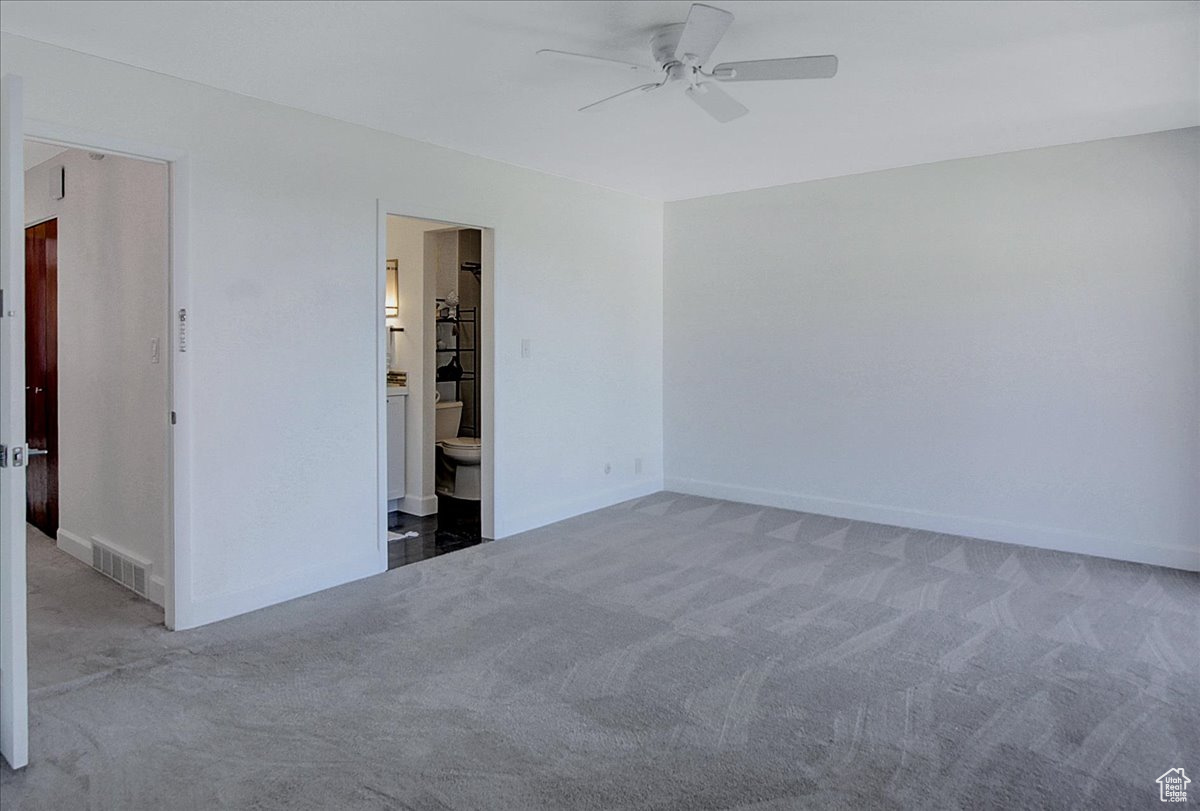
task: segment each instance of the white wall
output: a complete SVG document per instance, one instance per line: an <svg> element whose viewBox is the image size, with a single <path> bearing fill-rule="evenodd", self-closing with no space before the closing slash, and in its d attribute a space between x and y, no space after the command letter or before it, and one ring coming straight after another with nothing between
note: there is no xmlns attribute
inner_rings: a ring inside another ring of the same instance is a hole
<svg viewBox="0 0 1200 811"><path fill-rule="evenodd" d="M168 406L167 345L168 185L165 165L114 156L92 161L84 151L69 150L26 172L26 223L58 217L59 546L90 563L93 537L151 564L150 597L161 604L165 558ZM65 166L65 198L52 201L48 187L51 170ZM151 341L160 343L160 363L152 363Z"/></svg>
<svg viewBox="0 0 1200 811"><path fill-rule="evenodd" d="M423 393L425 389L425 331L432 323L432 307L426 307L424 243L426 232L446 229L446 224L404 217L387 216L387 258L398 260L400 288L400 316L396 321L405 331L391 334L391 339L396 352L394 368L408 372L409 395L406 403L405 447L406 497L399 506L402 511L417 515L431 515L437 508L432 471L426 472L424 444L425 426Z"/></svg>
<svg viewBox="0 0 1200 811"><path fill-rule="evenodd" d="M432 235L432 241L436 246L433 258L435 267L434 296L435 300L446 300L452 292L457 296L459 287L459 242L460 238L458 230L443 230ZM452 329L450 324L438 324L433 327L434 353L433 360L434 370L450 361L450 354L436 352L436 345L439 338L447 347L452 346ZM456 385L450 382L435 382L435 389L442 400L451 401L456 400ZM428 484L434 486L432 480Z"/></svg>
<svg viewBox="0 0 1200 811"><path fill-rule="evenodd" d="M457 294L458 287L459 261L459 253L458 246L460 233L456 230L438 232L436 239L438 245L437 258L437 270L435 292L435 298L445 299L452 291Z"/></svg>
<svg viewBox="0 0 1200 811"><path fill-rule="evenodd" d="M665 362L667 487L900 525L1200 569L1200 299L1197 188L1200 130L1190 129L914 167L667 204L665 218Z"/></svg>
<svg viewBox="0 0 1200 811"><path fill-rule="evenodd" d="M381 571L386 557L377 538L378 509L376 200L405 201L407 214L442 219L441 212L474 212L458 221L495 228L495 531L499 537L661 488L662 392L662 207L650 201L466 155L5 34L0 39L0 71L25 76L27 116L188 151L189 164L189 351L181 358L191 379L191 526L190 603L176 608L179 627L211 621ZM532 338L532 358L520 359L520 338ZM645 459L644 473L633 474L633 457Z"/></svg>

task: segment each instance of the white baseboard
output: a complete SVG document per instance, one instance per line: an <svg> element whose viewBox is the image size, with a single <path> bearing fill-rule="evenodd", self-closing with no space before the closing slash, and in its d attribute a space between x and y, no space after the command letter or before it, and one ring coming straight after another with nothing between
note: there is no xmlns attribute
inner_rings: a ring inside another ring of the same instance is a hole
<svg viewBox="0 0 1200 811"><path fill-rule="evenodd" d="M147 597L153 602L161 607L165 607L165 584L162 578L157 575L151 575L148 581L147 592Z"/></svg>
<svg viewBox="0 0 1200 811"><path fill-rule="evenodd" d="M538 509L514 516L495 516L495 537L500 539L585 513L658 492L663 489L663 479L655 477L608 489L577 498L565 500L546 505L539 505Z"/></svg>
<svg viewBox="0 0 1200 811"><path fill-rule="evenodd" d="M176 630L184 630L205 625L271 606L387 571L386 557L382 561L373 549L370 554L359 561L332 569L328 561L289 574L277 580L259 584L244 590L194 598L189 606L176 606Z"/></svg>
<svg viewBox="0 0 1200 811"><path fill-rule="evenodd" d="M425 516L437 513L438 509L438 504L436 495L426 497L407 495L404 498L399 500L398 509L404 513L417 516Z"/></svg>
<svg viewBox="0 0 1200 811"><path fill-rule="evenodd" d="M1057 528L1024 524L1008 521L940 513L741 486L680 477L667 477L664 482L665 489L683 493L910 528L1155 565L1191 571L1200 571L1200 549L1126 541Z"/></svg>
<svg viewBox="0 0 1200 811"><path fill-rule="evenodd" d="M92 563L92 545L90 541L61 528L57 530L56 547L91 567Z"/></svg>
<svg viewBox="0 0 1200 811"><path fill-rule="evenodd" d="M60 527L57 532L56 547L92 568L92 541ZM152 563L145 562L142 556L129 552L122 546L103 540L101 545L105 544L131 560L145 563L151 571L147 584L147 598L161 607L165 605L165 585L163 579L154 572Z"/></svg>

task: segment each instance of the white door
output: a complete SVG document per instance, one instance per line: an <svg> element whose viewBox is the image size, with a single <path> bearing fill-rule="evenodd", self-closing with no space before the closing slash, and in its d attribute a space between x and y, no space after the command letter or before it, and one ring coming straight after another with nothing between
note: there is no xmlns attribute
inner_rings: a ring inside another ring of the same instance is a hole
<svg viewBox="0 0 1200 811"><path fill-rule="evenodd" d="M3 292L0 304L0 442L4 447L0 478L0 752L14 770L28 763L28 706L25 517L26 505L25 456L27 452L25 431L24 210L23 119L22 83L19 76L3 76L0 103L0 288Z"/></svg>

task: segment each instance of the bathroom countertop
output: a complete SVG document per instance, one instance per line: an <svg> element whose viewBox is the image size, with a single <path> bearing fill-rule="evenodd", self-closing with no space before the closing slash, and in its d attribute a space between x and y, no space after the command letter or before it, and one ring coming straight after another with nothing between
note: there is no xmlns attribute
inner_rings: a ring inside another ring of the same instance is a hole
<svg viewBox="0 0 1200 811"><path fill-rule="evenodd" d="M405 387L387 387L387 396L406 395L408 394L408 389L405 385Z"/></svg>

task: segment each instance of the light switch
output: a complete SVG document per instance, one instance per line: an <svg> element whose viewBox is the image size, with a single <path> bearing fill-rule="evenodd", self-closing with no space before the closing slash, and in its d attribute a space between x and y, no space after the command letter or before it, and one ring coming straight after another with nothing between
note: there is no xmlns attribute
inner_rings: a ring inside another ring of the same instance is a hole
<svg viewBox="0 0 1200 811"><path fill-rule="evenodd" d="M60 200L64 198L65 194L65 167L60 165L51 170L50 177L50 196L52 200Z"/></svg>

